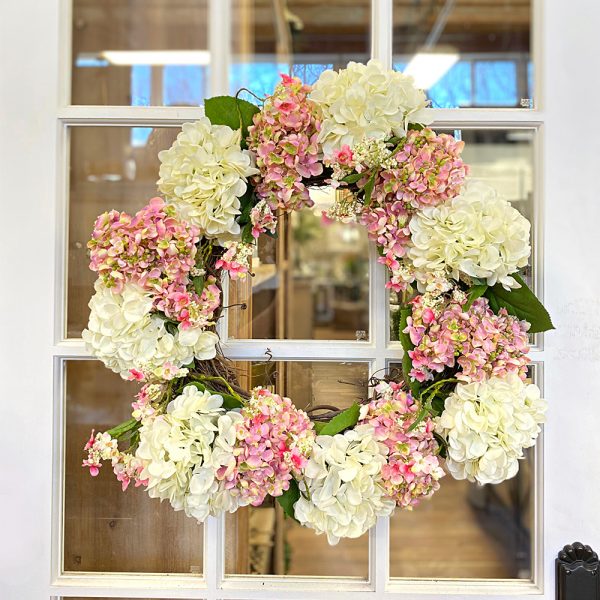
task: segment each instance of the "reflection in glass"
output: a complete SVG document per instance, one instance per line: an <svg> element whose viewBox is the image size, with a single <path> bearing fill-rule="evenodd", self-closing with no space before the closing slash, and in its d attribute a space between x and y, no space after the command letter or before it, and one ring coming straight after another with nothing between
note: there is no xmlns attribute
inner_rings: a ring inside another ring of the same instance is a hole
<svg viewBox="0 0 600 600"><path fill-rule="evenodd" d="M342 576L366 578L368 570L368 537L341 540L337 546L329 546L325 535L317 536L312 530L302 527L292 520L285 518L277 502L268 498L264 505L258 508L246 507L227 517L226 526L226 574L332 576ZM332 404L339 408L345 408L368 395L368 363L298 362L279 362L275 363L237 363L242 385L263 385L292 398L296 406L305 410L324 404Z"/></svg>
<svg viewBox="0 0 600 600"><path fill-rule="evenodd" d="M412 511L396 511L390 521L390 577L474 579L530 579L532 575L532 544L534 528L535 466L535 450L530 448L525 451L525 459L521 460L518 473L514 478L496 485L480 485L463 480L455 480L448 473L440 482L440 489L428 500L423 501ZM530 369L532 380L541 385L534 364ZM392 363L389 368L401 368L399 364Z"/></svg>
<svg viewBox="0 0 600 600"><path fill-rule="evenodd" d="M157 195L156 183L159 167L158 152L170 146L179 130L175 128L115 127L73 127L70 132L70 185L69 208L67 313L67 337L80 337L82 329L86 326L89 313L88 303L93 291L95 275L88 267L89 262L86 244L90 237L96 217L105 211L116 210L134 213L146 204L148 200Z"/></svg>
<svg viewBox="0 0 600 600"><path fill-rule="evenodd" d="M466 143L462 155L464 160L470 167L469 177L482 181L495 189L498 194L510 202L532 225L532 255L529 266L523 270L528 285L533 285L534 279L535 236L533 235L534 217L534 205L533 188L534 166L533 148L535 131L527 129L510 130L482 129L464 129L457 131L447 131ZM390 340L398 341L399 311L399 300L395 292L390 292Z"/></svg>
<svg viewBox="0 0 600 600"><path fill-rule="evenodd" d="M328 189L311 190L316 205L281 219L277 239L261 236L252 264L254 277L231 283L229 305L244 303L245 307L233 306L229 311L229 338L245 338L362 340L367 339L369 327L369 249L366 231L360 224L324 223L320 214L333 203L335 191Z"/></svg>
<svg viewBox="0 0 600 600"><path fill-rule="evenodd" d="M310 84L314 83L324 69L344 67L350 60L365 62L369 59L370 0L338 0L326 3L315 0L288 0L284 2L273 2L269 0L233 0L232 7L233 22L232 26L233 56L229 77L230 91L234 94L240 87L245 87L260 96L270 93L279 81L281 72L293 74Z"/></svg>
<svg viewBox="0 0 600 600"><path fill-rule="evenodd" d="M481 107L506 107L533 108L533 69L531 61L531 0L500 0L482 5L468 0L417 2L410 0L394 0L394 18L393 57L394 67L413 76L418 86L426 90L434 108Z"/></svg>
<svg viewBox="0 0 600 600"><path fill-rule="evenodd" d="M148 106L153 105L200 105L208 94L208 68L211 61L208 49L208 0L153 0L149 2L145 0L73 0L73 41L72 104L83 104Z"/></svg>
<svg viewBox="0 0 600 600"><path fill-rule="evenodd" d="M109 465L104 464L97 477L91 477L88 470L81 467L83 456L82 449L93 428L102 431L130 417L130 404L137 389L136 385L122 380L119 376L111 373L99 362L88 360L66 361L65 369L66 385L65 477L63 571L186 573L201 574L203 561L203 530L201 525L181 512L174 512L168 503L149 498L144 489L131 486L123 493Z"/></svg>

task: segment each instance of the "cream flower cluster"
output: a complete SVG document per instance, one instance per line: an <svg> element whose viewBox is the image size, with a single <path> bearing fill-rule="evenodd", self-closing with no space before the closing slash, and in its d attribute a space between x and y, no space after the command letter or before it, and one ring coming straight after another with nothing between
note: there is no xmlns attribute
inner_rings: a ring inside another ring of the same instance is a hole
<svg viewBox="0 0 600 600"><path fill-rule="evenodd" d="M502 378L493 377L485 381L457 385L453 393L446 400L444 413L436 419L436 430L448 443L446 463L453 477L481 483L498 483L514 476L519 470L518 460L523 458L523 449L533 446L540 431L540 425L544 420L547 404L540 396L540 390L536 385L523 382L516 373L510 373Z"/></svg>
<svg viewBox="0 0 600 600"><path fill-rule="evenodd" d="M213 444L221 434L231 437L231 415L225 415L222 406L223 400L220 395L200 391L194 385L187 385L179 396L169 403L166 413L146 420L140 430L140 443L135 456L142 461L143 469L140 477L147 480L147 491L150 497L169 501L174 510L185 510L186 514L203 522L209 514L218 514L224 510L235 510L238 505L235 499L230 497L215 478L215 471L212 467Z"/></svg>
<svg viewBox="0 0 600 600"><path fill-rule="evenodd" d="M153 300L150 294L135 283L126 283L119 294L105 287L99 279L95 284L95 292L89 303L90 315L87 329L83 331L82 336L87 348L109 368L126 379L130 378L131 370L139 371L150 377L164 378L166 371L179 368L190 363L193 359L206 360L214 358L216 354L217 335L198 327L183 328L179 325L175 334L170 333L166 330L164 320L155 314L151 314L153 310Z"/></svg>
<svg viewBox="0 0 600 600"><path fill-rule="evenodd" d="M357 538L372 527L379 516L388 516L394 511L395 501L386 497L379 480L381 469L385 462L385 451L374 438L374 429L368 425L361 425L336 436L317 436L310 459L304 470L304 477L300 484L301 496L294 506L294 514L301 524L313 529L319 534L326 533L329 543L334 545L343 537Z"/></svg>
<svg viewBox="0 0 600 600"><path fill-rule="evenodd" d="M169 150L161 151L158 156L161 162L158 184L159 189L185 220L199 227L205 237L220 240L239 234L240 229L235 220L240 213L240 199L247 190L247 178L259 172L252 164L251 153L240 148L241 132L224 125L212 125L206 116L195 122L184 124L181 132Z"/></svg>
<svg viewBox="0 0 600 600"><path fill-rule="evenodd" d="M350 62L347 67L336 72L331 70L323 72L314 86L310 98L317 103L322 112L322 124L319 137L325 156L331 156L333 151L345 145L352 147L365 138L385 139L395 135L403 135L406 131L409 123L427 124L431 122L426 109L428 103L424 92L415 87L412 77L384 68L378 60L371 60L366 64Z"/></svg>
<svg viewBox="0 0 600 600"><path fill-rule="evenodd" d="M417 281L423 285L433 274L459 279L461 274L485 280L491 286L499 283L508 289L518 287L517 281L510 275L527 265L530 254L530 222L504 199L498 197L494 189L481 182L470 182L459 195L446 203L435 207L428 207L415 213L409 224L412 245L407 253L415 268Z"/></svg>

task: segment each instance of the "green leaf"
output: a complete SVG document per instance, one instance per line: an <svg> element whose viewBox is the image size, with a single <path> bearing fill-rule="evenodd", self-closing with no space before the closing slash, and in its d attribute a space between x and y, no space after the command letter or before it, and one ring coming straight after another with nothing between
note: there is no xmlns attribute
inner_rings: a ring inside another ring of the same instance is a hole
<svg viewBox="0 0 600 600"><path fill-rule="evenodd" d="M467 296L467 302L464 306L463 309L465 312L472 306L473 302L479 298L484 295L488 287L485 283L482 285L475 285L471 287Z"/></svg>
<svg viewBox="0 0 600 600"><path fill-rule="evenodd" d="M166 319L165 323L165 327L168 333L169 333L175 337L178 333L178 325L174 322Z"/></svg>
<svg viewBox="0 0 600 600"><path fill-rule="evenodd" d="M342 178L342 180L341 181L346 183L351 184L358 182L365 175L358 173L352 173Z"/></svg>
<svg viewBox="0 0 600 600"><path fill-rule="evenodd" d="M413 130L420 131L424 129L425 127L426 126L416 123L409 123L408 126L408 130Z"/></svg>
<svg viewBox="0 0 600 600"><path fill-rule="evenodd" d="M354 426L358 421L360 409L358 404L354 403L351 407L338 414L321 429L320 435L332 436Z"/></svg>
<svg viewBox="0 0 600 600"><path fill-rule="evenodd" d="M291 479L289 488L282 495L275 497L281 506L286 516L296 520L294 512L294 505L300 497L300 492L298 484L295 479Z"/></svg>
<svg viewBox="0 0 600 600"><path fill-rule="evenodd" d="M438 453L442 458L446 458L447 456L447 444L445 439L441 436L438 433L434 432L434 436L437 442L439 447L439 451Z"/></svg>
<svg viewBox="0 0 600 600"><path fill-rule="evenodd" d="M257 199L254 194L254 189L249 185L244 195L239 198L241 211L237 221L240 226L250 223L250 216L252 208L255 206L255 202Z"/></svg>
<svg viewBox="0 0 600 600"><path fill-rule="evenodd" d="M323 429L327 424L327 422L317 421L313 422L313 423L316 434L319 435Z"/></svg>
<svg viewBox="0 0 600 600"><path fill-rule="evenodd" d="M513 274L514 279L522 286L520 288L509 291L505 290L500 283L488 288L484 295L489 301L490 308L496 313L502 308L505 308L509 314L513 315L522 320L529 322L531 326L529 330L530 333L537 333L554 329L550 316L545 308L528 287L523 279L518 274Z"/></svg>
<svg viewBox="0 0 600 600"><path fill-rule="evenodd" d="M106 432L112 437L117 439L127 433L140 427L141 427L141 423L137 419L132 418L118 425L111 429Z"/></svg>
<svg viewBox="0 0 600 600"><path fill-rule="evenodd" d="M363 189L364 193L364 198L363 200L364 206L368 207L371 202L371 196L374 188L375 182L378 172L376 168L365 185Z"/></svg>
<svg viewBox="0 0 600 600"><path fill-rule="evenodd" d="M201 391L207 391L211 394L220 395L223 399L223 407L229 410L236 409L242 407L242 403L238 399L231 395L222 392L218 392L209 388L203 384L199 382L194 381L187 384L188 385L192 385Z"/></svg>
<svg viewBox="0 0 600 600"><path fill-rule="evenodd" d="M254 235L253 237L252 232L252 224L248 223L247 224L243 226L241 233L241 238L242 242L249 244L253 244L255 241Z"/></svg>
<svg viewBox="0 0 600 600"><path fill-rule="evenodd" d="M213 125L226 125L235 130L241 129L242 137L242 146L245 147L245 141L248 135L248 128L253 122L253 115L259 112L259 108L248 101L230 96L217 96L206 100L204 105L205 113Z"/></svg>
<svg viewBox="0 0 600 600"><path fill-rule="evenodd" d="M204 276L196 276L192 278L192 280L195 292L199 295L201 295L204 289L205 280Z"/></svg>
<svg viewBox="0 0 600 600"><path fill-rule="evenodd" d="M402 367L403 377L411 392L414 397L418 397L421 385L416 381L412 381L409 374L412 369L412 362L408 353L414 346L410 338L409 334L404 332L407 326L407 320L412 312L411 308L407 307L400 308L400 321L398 331L399 339L402 345L404 351L402 361Z"/></svg>

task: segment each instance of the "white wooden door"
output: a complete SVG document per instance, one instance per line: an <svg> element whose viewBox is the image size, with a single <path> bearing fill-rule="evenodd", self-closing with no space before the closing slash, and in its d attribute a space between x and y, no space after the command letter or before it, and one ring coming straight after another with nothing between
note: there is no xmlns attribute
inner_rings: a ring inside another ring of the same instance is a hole
<svg viewBox="0 0 600 600"><path fill-rule="evenodd" d="M149 508L106 494L101 485L90 500L90 487L72 474L74 437L91 421L114 417L114 399L123 397L123 390L87 356L78 334L85 311L86 280L81 271L81 232L92 226L88 216L123 201L124 196L142 191L154 164L150 156L166 144L171 128L199 115L198 105L203 94L229 93L229 81L263 85L239 56L247 53L265 20L278 18L282 3L221 0L178 2L77 1L61 0L5 0L0 8L0 170L2 185L2 397L0 403L1 526L0 597L4 600L46 600L62 598L192 598L217 599L416 598L554 598L554 559L562 545L578 540L599 549L600 478L598 474L599 322L598 226L600 209L595 181L600 155L596 139L600 126L592 108L600 92L598 72L600 5L592 0L513 2L432 2L426 44L433 45L454 9L455 20L492 11L507 22L526 12L531 66L506 50L498 68L515 76L500 91L511 96L528 87L535 91L522 99L523 108L439 108L434 127L459 131L472 146L470 157L481 175L495 180L523 200L534 227L533 284L554 318L557 330L536 338L534 375L550 404L548 422L529 466L527 507L520 506L519 520L527 519L526 558L511 556L510 576L492 578L476 558L502 539L502 531L488 529L488 542L471 544L461 528L465 513L434 513L444 535L427 541L423 523L432 522L426 511L419 522L381 520L366 540L338 551L322 550L318 538L286 543L274 574L250 575L239 566L250 542L239 522L211 519L201 528L168 514L165 508ZM310 377L317 389L324 365L333 363L356 378L385 367L401 358L398 345L389 335L389 299L381 292L384 275L371 253L366 305L367 332L357 341L279 339L311 336L293 333L285 314L275 315L272 339L235 340L230 320L226 351L238 361L261 361L269 350L291 381ZM190 73L155 66L125 72L110 62L110 75L76 74L71 68L101 67L105 57L94 55L94 14L110 41L129 36L130 49L179 49L178 40L165 35L155 47L145 46L143 24L150 14L165 24L175 14L198 27L197 61L207 67ZM395 25L412 3L372 0L338 12L340 31L367 13L362 60L372 54L391 67L398 37L411 32ZM483 95L475 103L486 104L486 68L465 50L460 57ZM201 89L169 104L167 81L180 77ZM303 3L288 1L285 18L301 31ZM278 33L274 68L286 64L286 34ZM284 565L302 555L315 558L302 572ZM340 2L315 3L326 21ZM507 32L483 32L490 45ZM132 97L119 102L123 80ZM115 153L124 158L116 171L111 159ZM449 578L439 564L453 563ZM82 46L72 57L72 38ZM498 156L505 162L502 174L496 168ZM316 570L327 564L329 579ZM320 311L327 315L326 293ZM107 159L98 168L99 153Z"/></svg>

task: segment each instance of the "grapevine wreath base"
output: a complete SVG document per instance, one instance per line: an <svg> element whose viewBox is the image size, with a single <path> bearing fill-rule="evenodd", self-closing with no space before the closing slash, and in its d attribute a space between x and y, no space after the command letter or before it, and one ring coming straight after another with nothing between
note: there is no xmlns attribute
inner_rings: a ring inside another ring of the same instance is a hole
<svg viewBox="0 0 600 600"><path fill-rule="evenodd" d="M527 380L529 334L553 328L549 316L521 277L530 257L530 224L489 186L468 178L468 167L461 158L463 142L429 129L430 115L424 93L414 87L412 79L371 61L367 65L352 63L339 72L325 71L313 87L287 75L259 107L236 96L211 98L205 102L205 116L184 126L170 149L160 153L159 198L154 198L134 216L112 210L98 217L89 245L91 269L97 273L89 323L82 335L90 351L115 373L143 384L133 403L132 418L108 431L90 435L83 464L94 476L108 460L124 491L131 483L200 521L247 505L260 506L269 495L278 499L286 514L335 543L342 537L357 537L397 508L410 509L435 493L444 474L485 484L500 482L516 475L524 449L534 444L547 408L538 388ZM242 389L229 362L220 353L214 324L223 314L222 283L249 276L257 238L275 235L280 217L312 205L309 188L328 185L337 188L335 205L323 215L324 227L333 220L363 224L389 272L387 287L404 299L396 321L403 348L402 374L371 381L369 396L345 410L312 408L309 415L269 388Z"/></svg>

